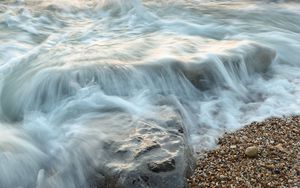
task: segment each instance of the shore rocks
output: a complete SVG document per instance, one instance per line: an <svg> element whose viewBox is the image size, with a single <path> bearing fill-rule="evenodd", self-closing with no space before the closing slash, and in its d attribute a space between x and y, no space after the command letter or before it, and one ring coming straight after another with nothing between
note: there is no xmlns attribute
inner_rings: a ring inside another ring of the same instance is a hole
<svg viewBox="0 0 300 188"><path fill-rule="evenodd" d="M89 188L138 188L142 187L157 188L172 188L176 187L181 188L186 187L187 183L186 178L192 173L193 164L195 160L192 155L192 151L187 144L185 135L177 130L185 130L179 116L174 114L175 112L166 108L161 119L139 119L134 121L130 121L132 129L127 132L123 135L118 133L114 140L111 140L104 144L101 158L98 159L99 164L95 174L92 174L91 180ZM130 117L124 115L123 120L128 119L127 121L131 120Z"/></svg>
<svg viewBox="0 0 300 188"><path fill-rule="evenodd" d="M213 150L208 151L201 155L197 163L197 167L193 175L188 180L189 186L193 188L199 187L265 187L300 187L300 130L300 116L290 116L292 117L275 118L271 118L261 122L254 122L235 132L223 135L219 140L219 147Z"/></svg>

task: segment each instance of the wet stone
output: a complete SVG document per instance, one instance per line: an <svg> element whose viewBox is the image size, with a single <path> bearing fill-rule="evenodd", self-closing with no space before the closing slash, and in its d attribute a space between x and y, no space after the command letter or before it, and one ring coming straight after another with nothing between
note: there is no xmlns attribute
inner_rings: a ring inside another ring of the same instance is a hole
<svg viewBox="0 0 300 188"><path fill-rule="evenodd" d="M148 169L152 171L157 173L161 172L165 172L174 170L175 168L175 159L170 159L160 162L151 162L146 165L148 165Z"/></svg>

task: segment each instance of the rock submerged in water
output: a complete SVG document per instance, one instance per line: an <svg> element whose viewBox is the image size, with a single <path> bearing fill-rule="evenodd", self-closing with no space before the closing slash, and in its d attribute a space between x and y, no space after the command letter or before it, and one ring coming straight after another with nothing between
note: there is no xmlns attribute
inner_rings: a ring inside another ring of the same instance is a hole
<svg viewBox="0 0 300 188"><path fill-rule="evenodd" d="M165 172L174 170L175 168L175 159L170 159L160 162L151 162L147 164L149 170L150 170L157 173L161 172Z"/></svg>
<svg viewBox="0 0 300 188"><path fill-rule="evenodd" d="M246 148L245 152L246 156L250 158L254 158L258 156L258 147L254 146L252 146L247 148Z"/></svg>
<svg viewBox="0 0 300 188"><path fill-rule="evenodd" d="M102 148L102 158L98 160L99 163L95 173L90 175L89 188L111 187L118 188L130 188L151 187L160 188L187 187L186 177L191 174L194 164L194 160L191 149L187 144L185 134L180 133L178 130L184 130L182 122L179 116L170 108L164 107L161 113L163 116L157 120L151 119L145 119L141 118L134 122L134 126L127 132L120 134L113 140L106 141ZM131 122L131 116L124 113L116 113L114 117L119 115L122 119L117 122L126 125L126 122Z"/></svg>

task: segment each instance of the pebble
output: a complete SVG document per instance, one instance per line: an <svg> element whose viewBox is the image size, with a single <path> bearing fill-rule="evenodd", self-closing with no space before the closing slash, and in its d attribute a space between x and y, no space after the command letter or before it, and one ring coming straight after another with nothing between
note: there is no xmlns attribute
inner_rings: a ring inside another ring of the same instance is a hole
<svg viewBox="0 0 300 188"><path fill-rule="evenodd" d="M282 144L279 144L274 147L280 151L284 152L285 151Z"/></svg>
<svg viewBox="0 0 300 188"><path fill-rule="evenodd" d="M258 156L258 147L254 146L253 146L246 148L245 153L247 157L253 158Z"/></svg>

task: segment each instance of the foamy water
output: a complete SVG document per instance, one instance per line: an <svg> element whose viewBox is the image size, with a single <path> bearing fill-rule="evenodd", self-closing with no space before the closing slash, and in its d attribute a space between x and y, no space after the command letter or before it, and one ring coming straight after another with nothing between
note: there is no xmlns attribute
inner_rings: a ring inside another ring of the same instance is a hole
<svg viewBox="0 0 300 188"><path fill-rule="evenodd" d="M165 125L172 120L182 122L187 144L195 151L213 147L217 137L225 131L232 131L251 121L261 120L267 117L296 114L300 113L300 21L300 4L296 1L241 1L169 0L165 1L147 0L142 1L136 0L5 0L0 2L0 86L1 90L0 137L0 187L7 188L23 187L28 188L44 188L48 187L63 188L84 187L88 185L88 178L95 168L105 172L113 169L134 168L136 164L116 158L104 149L113 141L131 143L128 139L128 135L143 134L144 127L139 127L141 121L153 130L167 131ZM162 145L171 141L159 136L148 139L155 140ZM118 147L135 148L131 144ZM167 151L165 156L173 154Z"/></svg>

